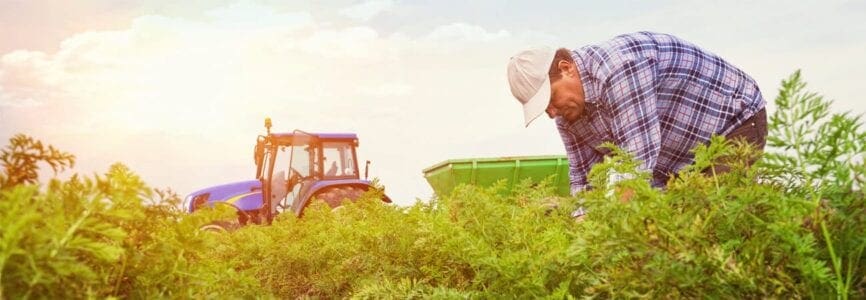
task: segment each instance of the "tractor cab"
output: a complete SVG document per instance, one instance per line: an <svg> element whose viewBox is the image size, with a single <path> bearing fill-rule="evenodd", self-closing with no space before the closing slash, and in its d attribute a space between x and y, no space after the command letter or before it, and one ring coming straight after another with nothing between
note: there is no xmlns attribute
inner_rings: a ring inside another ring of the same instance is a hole
<svg viewBox="0 0 866 300"><path fill-rule="evenodd" d="M291 133L270 134L259 138L256 149L257 178L261 180L264 194L270 201L270 208L273 215L288 209L299 211L305 206L311 191L326 185L338 183L343 184L360 180L356 151L358 140L355 134L337 134L333 133L321 134L313 134L297 130Z"/></svg>

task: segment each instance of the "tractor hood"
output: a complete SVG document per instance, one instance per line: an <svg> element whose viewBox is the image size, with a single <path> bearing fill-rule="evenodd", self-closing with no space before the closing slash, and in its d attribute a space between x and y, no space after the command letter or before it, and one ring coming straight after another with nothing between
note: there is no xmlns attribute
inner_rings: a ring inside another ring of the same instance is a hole
<svg viewBox="0 0 866 300"><path fill-rule="evenodd" d="M258 180L248 180L220 185L207 188L196 191L187 196L185 200L186 208L191 212L195 210L193 206L193 200L197 197L206 197L205 205L213 206L215 202L221 202L229 204L241 210L245 211L259 209L262 204L262 193L261 182Z"/></svg>

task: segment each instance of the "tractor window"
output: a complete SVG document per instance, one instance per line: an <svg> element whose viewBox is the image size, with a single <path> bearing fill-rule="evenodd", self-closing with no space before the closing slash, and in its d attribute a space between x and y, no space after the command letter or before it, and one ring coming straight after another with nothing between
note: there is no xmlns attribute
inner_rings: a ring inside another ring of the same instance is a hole
<svg viewBox="0 0 866 300"><path fill-rule="evenodd" d="M273 176L277 177L278 176L281 178L276 178L284 181L288 179L288 169L290 157L289 148L285 146L278 146L275 150L275 156L276 154L275 162L273 168Z"/></svg>
<svg viewBox="0 0 866 300"><path fill-rule="evenodd" d="M342 178L357 177L357 171L355 163L355 159L352 145L349 143L323 143L323 165L325 172L324 174L326 178Z"/></svg>
<svg viewBox="0 0 866 300"><path fill-rule="evenodd" d="M274 158L274 164L271 170L265 170L265 174L269 174L271 171L271 177L268 181L270 185L270 204L273 209L279 207L281 203L285 203L285 199L287 195L287 182L289 174L288 170L289 164L290 152L286 146L275 146L271 154Z"/></svg>
<svg viewBox="0 0 866 300"><path fill-rule="evenodd" d="M291 165L291 169L298 172L299 175L303 178L309 177L314 172L313 167L311 164L311 158L316 158L315 148L305 145L293 146Z"/></svg>
<svg viewBox="0 0 866 300"><path fill-rule="evenodd" d="M311 157L311 150L314 158L315 154L315 151L313 147L303 146L280 146L276 147L275 156L276 154L275 162L273 168L273 178L287 182L295 171L300 178L311 177L312 167L310 163Z"/></svg>

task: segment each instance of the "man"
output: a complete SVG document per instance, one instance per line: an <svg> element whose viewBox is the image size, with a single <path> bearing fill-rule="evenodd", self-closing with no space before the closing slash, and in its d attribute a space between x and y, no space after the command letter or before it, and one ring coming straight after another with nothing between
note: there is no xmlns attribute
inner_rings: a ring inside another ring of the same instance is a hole
<svg viewBox="0 0 866 300"><path fill-rule="evenodd" d="M521 52L511 58L508 68L508 78L512 93L523 106L526 126L545 111L555 121L569 158L571 191L575 194L588 188L587 175L592 165L601 161L606 152L597 148L602 142L612 142L642 160L641 169L652 173L652 186L663 187L671 175L693 162L694 156L690 151L696 146L709 140L712 135L725 135L728 139L743 138L760 150L764 147L767 133L765 102L755 81L744 72L717 56L675 36L648 32L638 32L618 36L606 42L573 50L534 49Z"/></svg>

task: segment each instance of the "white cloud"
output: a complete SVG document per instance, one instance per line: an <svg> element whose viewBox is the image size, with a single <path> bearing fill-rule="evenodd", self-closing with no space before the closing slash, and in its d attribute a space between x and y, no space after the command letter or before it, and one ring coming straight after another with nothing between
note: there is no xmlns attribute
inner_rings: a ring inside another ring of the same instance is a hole
<svg viewBox="0 0 866 300"><path fill-rule="evenodd" d="M206 12L213 22L208 25L221 29L243 30L247 29L256 30L280 28L289 29L294 29L307 27L313 25L314 21L312 15L308 12L281 13L270 7L253 2L243 1L226 6L213 9Z"/></svg>
<svg viewBox="0 0 866 300"><path fill-rule="evenodd" d="M426 39L432 41L449 41L472 42L486 42L494 40L506 38L510 36L509 32L505 30L500 30L496 32L490 32L480 26L463 23L454 23L435 28L432 32L427 35Z"/></svg>
<svg viewBox="0 0 866 300"><path fill-rule="evenodd" d="M38 99L49 97L57 90L52 86L57 80L57 70L46 57L45 53L19 50L7 54L0 57L0 106L22 108L42 106L44 102Z"/></svg>
<svg viewBox="0 0 866 300"><path fill-rule="evenodd" d="M42 103L30 98L24 99L13 99L7 98L0 94L0 106L4 106L17 108L21 108L38 107L44 105Z"/></svg>
<svg viewBox="0 0 866 300"><path fill-rule="evenodd" d="M312 55L320 55L331 58L373 59L382 54L381 51L385 51L382 47L378 34L375 30L369 27L350 27L348 28L333 30L327 29L317 31L308 38L304 40L300 41L300 48Z"/></svg>
<svg viewBox="0 0 866 300"><path fill-rule="evenodd" d="M394 8L394 1L390 0L372 0L360 3L345 8L340 11L341 15L357 20L365 22L382 13L390 11Z"/></svg>
<svg viewBox="0 0 866 300"><path fill-rule="evenodd" d="M412 94L413 88L411 85L399 83L384 83L380 85L369 86L365 86L361 87L358 91L360 95L365 95L379 98L383 97L398 96L406 96Z"/></svg>
<svg viewBox="0 0 866 300"><path fill-rule="evenodd" d="M2 86L0 86L0 108L4 107L19 108L26 108L42 106L42 103L31 98L16 99L4 93Z"/></svg>

